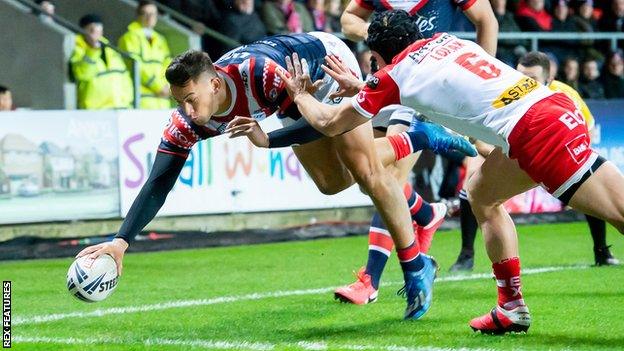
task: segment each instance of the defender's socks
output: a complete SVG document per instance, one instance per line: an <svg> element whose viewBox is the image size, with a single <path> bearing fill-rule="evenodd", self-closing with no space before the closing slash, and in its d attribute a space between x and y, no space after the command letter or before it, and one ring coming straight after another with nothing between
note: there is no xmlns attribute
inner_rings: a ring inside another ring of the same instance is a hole
<svg viewBox="0 0 624 351"><path fill-rule="evenodd" d="M478 223L472 211L471 206L467 198L466 192L462 189L459 194L460 200L460 222L462 241L462 253L469 254L472 256L474 255L474 243L478 227Z"/></svg>
<svg viewBox="0 0 624 351"><path fill-rule="evenodd" d="M415 241L407 247L402 249L397 249L397 254L400 261L403 271L413 271L411 272L419 271L423 268L425 263L423 259L423 255L420 255L420 249L417 241Z"/></svg>
<svg viewBox="0 0 624 351"><path fill-rule="evenodd" d="M378 289L381 276L394 245L393 241L381 217L378 212L375 212L371 221L371 225L369 231L369 239L368 260L365 272L371 276L371 283L374 288Z"/></svg>
<svg viewBox="0 0 624 351"><path fill-rule="evenodd" d="M411 217L419 226L423 227L429 224L433 218L433 210L430 204L423 199L415 192L410 184L406 183L404 186L404 194L407 200L408 206L410 211Z"/></svg>
<svg viewBox="0 0 624 351"><path fill-rule="evenodd" d="M492 264L497 283L498 291L498 305L508 310L511 310L519 306L525 305L521 291L520 270L520 262L518 257L513 257Z"/></svg>
<svg viewBox="0 0 624 351"><path fill-rule="evenodd" d="M403 132L398 134L389 136L387 137L394 150L395 154L395 158L397 161L415 152L424 149L423 145L427 145L429 139L422 133L411 133Z"/></svg>

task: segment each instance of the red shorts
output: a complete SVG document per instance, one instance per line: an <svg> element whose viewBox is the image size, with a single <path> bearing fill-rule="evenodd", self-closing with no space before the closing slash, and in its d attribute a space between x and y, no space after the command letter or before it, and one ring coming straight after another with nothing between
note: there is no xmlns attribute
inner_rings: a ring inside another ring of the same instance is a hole
<svg viewBox="0 0 624 351"><path fill-rule="evenodd" d="M508 139L510 147L509 157L518 160L520 166L533 180L541 185L555 197L559 197L572 186L581 180L586 173L598 158L598 154L591 149L590 138L587 127L582 115L572 101L562 93L556 93L534 104L518 122L512 131Z"/></svg>

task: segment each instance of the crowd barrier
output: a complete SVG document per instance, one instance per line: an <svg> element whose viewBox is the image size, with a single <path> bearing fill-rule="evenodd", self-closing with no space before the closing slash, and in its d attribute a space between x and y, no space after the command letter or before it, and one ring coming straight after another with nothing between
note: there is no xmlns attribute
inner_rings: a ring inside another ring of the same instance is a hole
<svg viewBox="0 0 624 351"><path fill-rule="evenodd" d="M24 223L124 217L148 176L161 135L169 118L170 111L129 110L125 111L21 111L0 113L0 224ZM337 195L327 196L320 193L299 162L290 148L268 150L255 148L245 138L233 139L222 136L198 143L192 150L178 179L159 215L166 216L243 212L257 212L363 206L371 205L371 201L355 186ZM587 101L597 121L593 147L624 171L624 130L621 126L624 112L624 100ZM518 196L505 204L509 210L518 213L551 212L562 210L561 203L539 188ZM280 126L273 118L261 121L266 130Z"/></svg>

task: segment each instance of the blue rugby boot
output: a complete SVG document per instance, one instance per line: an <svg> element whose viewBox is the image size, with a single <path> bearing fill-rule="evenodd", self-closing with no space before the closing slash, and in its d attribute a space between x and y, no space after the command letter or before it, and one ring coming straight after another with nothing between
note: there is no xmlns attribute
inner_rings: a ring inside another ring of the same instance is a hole
<svg viewBox="0 0 624 351"><path fill-rule="evenodd" d="M477 149L467 140L463 136L450 132L440 125L420 120L416 117L414 117L407 132L411 142L414 151L425 149L429 149L438 154L456 156L455 154L458 153L473 157L477 155Z"/></svg>
<svg viewBox="0 0 624 351"><path fill-rule="evenodd" d="M405 285L396 294L407 298L407 305L403 319L409 319L416 320L422 317L428 311L431 306L433 290L433 283L437 274L438 266L437 262L430 256L425 255L421 253L425 262L424 266L421 270L416 272L412 271L408 271L404 272Z"/></svg>

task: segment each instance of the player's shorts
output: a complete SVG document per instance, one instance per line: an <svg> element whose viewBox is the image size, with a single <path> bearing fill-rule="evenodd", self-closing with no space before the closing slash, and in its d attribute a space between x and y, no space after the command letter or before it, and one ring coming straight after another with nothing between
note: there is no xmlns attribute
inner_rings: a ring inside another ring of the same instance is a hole
<svg viewBox="0 0 624 351"><path fill-rule="evenodd" d="M513 129L508 139L510 147L509 156L513 159L517 159L521 168L537 183L541 185L551 194L567 204L574 193L578 188L604 161L590 146L590 137L582 115L572 101L562 93L557 93L543 99L532 106L518 122Z"/></svg>
<svg viewBox="0 0 624 351"><path fill-rule="evenodd" d="M376 129L385 132L389 126L394 125L402 125L409 126L413 118L416 116L417 112L411 108L401 105L392 105L382 108L379 113L372 118L372 126Z"/></svg>
<svg viewBox="0 0 624 351"><path fill-rule="evenodd" d="M333 55L339 57L351 70L361 81L362 79L361 71L356 57L346 44L339 38L331 34L323 32L310 32L309 34L319 39L325 48L327 55ZM336 98L330 99L329 94L339 91L339 85L332 77L325 73L322 79L324 83L320 89L314 94L315 98L325 104L333 105L337 105L343 102L347 102L349 98ZM285 116L280 118L283 127L291 125L295 121L291 118Z"/></svg>

